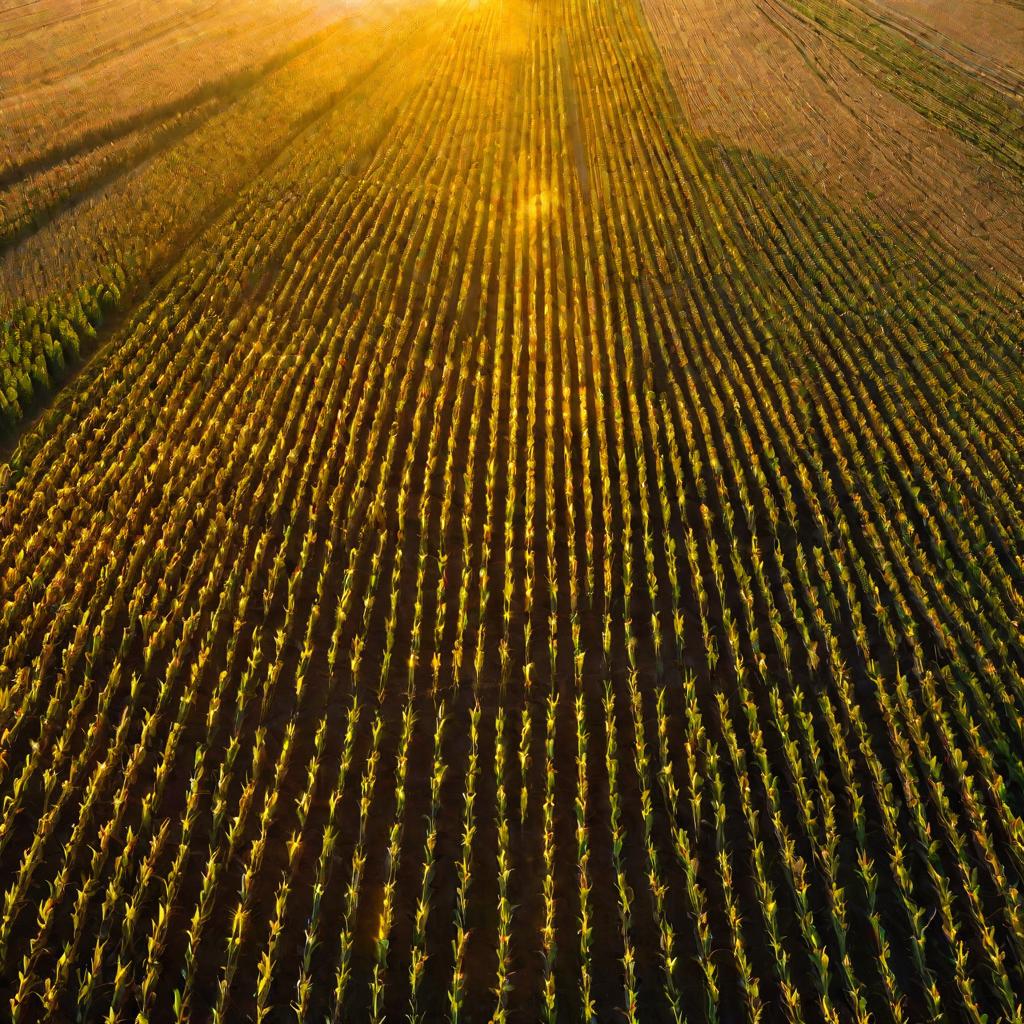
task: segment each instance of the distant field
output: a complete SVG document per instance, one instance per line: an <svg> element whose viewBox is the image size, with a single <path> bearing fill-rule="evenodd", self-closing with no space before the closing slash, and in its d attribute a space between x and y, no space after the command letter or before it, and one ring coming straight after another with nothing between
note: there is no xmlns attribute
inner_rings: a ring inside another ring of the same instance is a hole
<svg viewBox="0 0 1024 1024"><path fill-rule="evenodd" d="M115 1024L609 1022L895 1024L1024 1020L1024 0L123 0L0 0L0 1021Z"/></svg>

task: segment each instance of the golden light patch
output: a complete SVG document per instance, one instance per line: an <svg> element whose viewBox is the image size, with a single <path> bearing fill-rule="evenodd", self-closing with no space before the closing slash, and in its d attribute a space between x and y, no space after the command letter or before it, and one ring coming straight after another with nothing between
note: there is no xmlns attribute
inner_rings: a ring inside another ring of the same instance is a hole
<svg viewBox="0 0 1024 1024"><path fill-rule="evenodd" d="M557 191L551 188L546 188L534 193L520 203L518 215L521 220L528 220L531 224L542 218L548 217L558 208L559 202Z"/></svg>

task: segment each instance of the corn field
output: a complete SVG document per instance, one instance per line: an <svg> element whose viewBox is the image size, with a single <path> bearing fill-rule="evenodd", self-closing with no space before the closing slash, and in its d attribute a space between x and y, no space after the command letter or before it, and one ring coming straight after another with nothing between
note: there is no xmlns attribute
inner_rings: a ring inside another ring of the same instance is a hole
<svg viewBox="0 0 1024 1024"><path fill-rule="evenodd" d="M368 8L278 2L266 29L241 1L220 14L135 0L137 24L108 25L97 1L0 4L0 52L12 54L0 123L31 113L0 165L0 947L0 1020L107 1024L637 1022L829 1024L1024 1023L1024 123L1024 9L999 0L1020 44L1016 66L909 28L904 0L434 0ZM63 123L27 64L55 32L52 53L89 83L94 61L146 81L148 60L168 60L134 108L114 96L116 74ZM219 65L200 38L176 66L172 29L187 11L234 62L251 32L258 67ZM821 141L833 102L837 119L879 117L872 160ZM789 47L814 88L764 72L774 48ZM839 103L869 82L883 114ZM740 18L762 26L766 50L752 44Z"/></svg>

